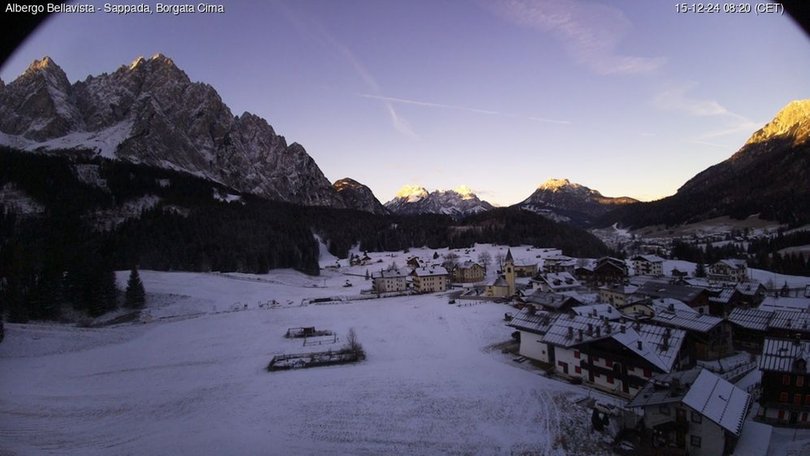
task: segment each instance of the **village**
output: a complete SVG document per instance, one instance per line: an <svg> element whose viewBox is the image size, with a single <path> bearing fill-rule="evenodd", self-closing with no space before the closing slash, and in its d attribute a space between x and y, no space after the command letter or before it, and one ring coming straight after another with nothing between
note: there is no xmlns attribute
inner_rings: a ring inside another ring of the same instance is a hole
<svg viewBox="0 0 810 456"><path fill-rule="evenodd" d="M378 296L412 293L448 292L448 303L462 306L487 299L514 307L503 316L515 342L508 348L517 363L529 362L550 377L598 390L618 399L613 406L594 405L594 417L610 413L622 424L615 428L615 450L624 453L685 455L756 454L749 443L762 437L767 424L785 428L810 428L810 384L807 363L810 357L810 286L798 277L774 287L772 278L764 285L742 260L727 259L705 266L704 277L695 277L695 267L643 253L624 260L616 258L579 259L566 256L558 249L501 249L494 259L487 249L476 253L474 248L440 255L410 256L403 268L393 263L371 274L373 291ZM350 257L350 265L361 267L372 263L368 254ZM738 441L746 434L752 435L736 453ZM594 418L594 427L601 429L598 418Z"/></svg>

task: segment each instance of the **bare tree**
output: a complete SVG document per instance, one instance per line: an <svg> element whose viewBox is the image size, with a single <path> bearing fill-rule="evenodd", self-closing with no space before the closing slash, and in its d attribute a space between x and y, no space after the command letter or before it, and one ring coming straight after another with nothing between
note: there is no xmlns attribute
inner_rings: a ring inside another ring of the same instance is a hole
<svg viewBox="0 0 810 456"><path fill-rule="evenodd" d="M492 257L490 253L488 251L484 250L479 253L478 258L479 263L483 266L485 270L488 270L489 266L492 262Z"/></svg>
<svg viewBox="0 0 810 456"><path fill-rule="evenodd" d="M364 351L362 346L357 339L357 336L354 328L350 328L346 338L346 344L345 348L359 357L365 357Z"/></svg>
<svg viewBox="0 0 810 456"><path fill-rule="evenodd" d="M497 252L495 259L499 269L503 268L503 267L505 260L505 254L501 252L499 252L498 254Z"/></svg>

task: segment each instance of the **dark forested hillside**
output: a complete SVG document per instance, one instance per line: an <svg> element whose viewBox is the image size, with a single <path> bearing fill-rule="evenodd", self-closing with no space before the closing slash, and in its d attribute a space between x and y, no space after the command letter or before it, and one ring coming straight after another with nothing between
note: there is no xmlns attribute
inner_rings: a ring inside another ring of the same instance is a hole
<svg viewBox="0 0 810 456"><path fill-rule="evenodd" d="M299 206L241 194L222 185L184 173L73 153L47 155L1 150L0 159L0 281L11 318L20 322L30 318L58 318L61 307L69 305L95 316L115 306L115 293L110 291L110 271L137 267L158 270L266 272L274 268L293 268L308 274L318 274L319 247L314 235L321 237L332 254L345 259L353 245L372 251L396 251L415 246L444 247L466 247L478 241L562 248L567 254L594 256L607 253L607 248L591 234L518 209L499 209L458 220L442 215L396 216L341 209Z"/></svg>

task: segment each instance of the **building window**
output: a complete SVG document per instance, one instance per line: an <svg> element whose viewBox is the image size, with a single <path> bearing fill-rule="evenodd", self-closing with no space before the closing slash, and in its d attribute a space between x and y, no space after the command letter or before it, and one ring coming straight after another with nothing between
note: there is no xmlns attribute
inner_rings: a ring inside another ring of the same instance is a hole
<svg viewBox="0 0 810 456"><path fill-rule="evenodd" d="M670 410L668 406L666 405L661 405L659 408L659 413L663 414L664 415L670 415Z"/></svg>
<svg viewBox="0 0 810 456"><path fill-rule="evenodd" d="M810 394L806 394L808 395L805 395L805 405L810 405Z"/></svg>
<svg viewBox="0 0 810 456"><path fill-rule="evenodd" d="M575 351L574 353L574 357L577 359L581 358L580 357L580 353L579 351Z"/></svg>
<svg viewBox="0 0 810 456"><path fill-rule="evenodd" d="M796 377L796 386L799 387L803 387L804 385L804 376L800 375Z"/></svg>
<svg viewBox="0 0 810 456"><path fill-rule="evenodd" d="M779 395L779 402L788 402L788 393L786 392L781 392Z"/></svg>
<svg viewBox="0 0 810 456"><path fill-rule="evenodd" d="M648 378L652 376L651 369L647 368L645 368L644 371L644 377L646 377Z"/></svg>
<svg viewBox="0 0 810 456"><path fill-rule="evenodd" d="M808 417L808 413L807 412L803 412L801 416L801 420L802 422L806 422Z"/></svg>
<svg viewBox="0 0 810 456"><path fill-rule="evenodd" d="M607 381L609 384L613 384L614 383L614 379L612 375L607 375Z"/></svg>
<svg viewBox="0 0 810 456"><path fill-rule="evenodd" d="M577 374L581 374L581 368L578 366L575 367L575 371Z"/></svg>
<svg viewBox="0 0 810 456"><path fill-rule="evenodd" d="M697 436L691 436L691 445L694 447L700 448L701 446L701 437Z"/></svg>
<svg viewBox="0 0 810 456"><path fill-rule="evenodd" d="M795 405L800 406L801 406L802 402L802 395L800 394L794 394L794 399L793 401Z"/></svg>
<svg viewBox="0 0 810 456"><path fill-rule="evenodd" d="M786 374L784 374L782 380L782 384L788 386L791 384L790 380L790 376Z"/></svg>
<svg viewBox="0 0 810 456"><path fill-rule="evenodd" d="M778 413L778 419L779 421L783 421L784 420L785 412L784 410L779 410Z"/></svg>
<svg viewBox="0 0 810 456"><path fill-rule="evenodd" d="M595 363L599 361L599 357L597 356L591 356L592 362Z"/></svg>
<svg viewBox="0 0 810 456"><path fill-rule="evenodd" d="M606 359L606 367L611 368L613 365L613 361L609 359Z"/></svg>
<svg viewBox="0 0 810 456"><path fill-rule="evenodd" d="M691 421L694 423L698 423L698 424L702 422L702 415L694 411L692 411L691 414Z"/></svg>

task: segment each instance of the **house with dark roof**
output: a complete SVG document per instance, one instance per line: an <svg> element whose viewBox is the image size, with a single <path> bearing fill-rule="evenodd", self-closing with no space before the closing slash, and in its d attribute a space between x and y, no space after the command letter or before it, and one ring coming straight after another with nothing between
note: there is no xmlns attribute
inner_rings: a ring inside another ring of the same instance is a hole
<svg viewBox="0 0 810 456"><path fill-rule="evenodd" d="M646 324L596 318L574 314L559 314L551 323L539 343L546 344L547 363L552 365L556 374L574 381L579 381L619 396L632 397L654 373L669 372L680 367L686 356L683 349L685 333L681 330Z"/></svg>
<svg viewBox="0 0 810 456"><path fill-rule="evenodd" d="M542 339L555 319L557 315L544 311L536 311L534 307L529 305L513 316L507 325L512 327L519 331L519 339L520 343L519 350L519 354L528 358L548 364L552 364L551 357L552 350Z"/></svg>
<svg viewBox="0 0 810 456"><path fill-rule="evenodd" d="M762 354L759 367L762 372L761 385L760 408L756 418L767 423L798 427L810 427L810 371L808 371L808 362L810 362L810 341L804 341L796 339L777 339L767 338L764 342Z"/></svg>
<svg viewBox="0 0 810 456"><path fill-rule="evenodd" d="M628 404L628 408L636 410L642 415L645 430L643 444L654 449L677 448L690 455L726 455L732 453L741 434L751 399L749 394L708 370L699 368L691 370L655 375ZM661 454L683 454L666 452Z"/></svg>
<svg viewBox="0 0 810 456"><path fill-rule="evenodd" d="M552 292L548 292L540 290L536 290L522 299L526 303L535 305L538 309L554 312L567 312L573 307L583 305L580 301L574 297Z"/></svg>
<svg viewBox="0 0 810 456"><path fill-rule="evenodd" d="M776 338L796 338L804 340L810 340L810 313L780 310L774 310L759 308L753 308L749 309L737 308L729 315L728 320L731 325L733 333L733 344L735 348L753 353L759 353L762 349L764 341L767 337Z"/></svg>
<svg viewBox="0 0 810 456"><path fill-rule="evenodd" d="M725 356L731 352L732 342L732 335L728 324L722 318L704 314L676 300L670 299L657 299L652 301L654 313L651 321L659 325L684 330L686 334L686 343L690 361L703 360L715 360Z"/></svg>
<svg viewBox="0 0 810 456"><path fill-rule="evenodd" d="M676 299L699 311L702 309L705 314L710 314L709 297L708 291L704 288L672 284L661 281L648 281L640 286L636 292L637 295L645 296L653 299L664 298Z"/></svg>

